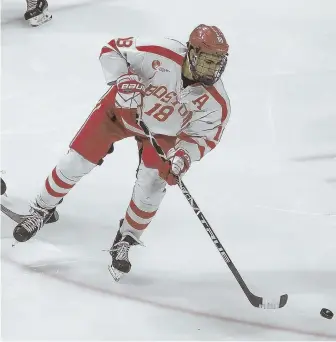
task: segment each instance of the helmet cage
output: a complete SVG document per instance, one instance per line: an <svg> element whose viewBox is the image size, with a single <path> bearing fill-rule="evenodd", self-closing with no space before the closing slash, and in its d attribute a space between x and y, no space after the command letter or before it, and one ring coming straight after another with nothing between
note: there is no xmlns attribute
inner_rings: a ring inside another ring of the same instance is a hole
<svg viewBox="0 0 336 342"><path fill-rule="evenodd" d="M218 81L222 75L225 69L227 62L227 58L228 54L226 54L215 52L213 53L203 52L201 48L194 48L193 46L189 45L187 56L190 66L190 70L194 80L208 86L212 85ZM220 58L219 62L216 63L213 67L207 65L204 60L207 56L211 59L211 56L215 56ZM192 49L194 52L193 56L190 55Z"/></svg>

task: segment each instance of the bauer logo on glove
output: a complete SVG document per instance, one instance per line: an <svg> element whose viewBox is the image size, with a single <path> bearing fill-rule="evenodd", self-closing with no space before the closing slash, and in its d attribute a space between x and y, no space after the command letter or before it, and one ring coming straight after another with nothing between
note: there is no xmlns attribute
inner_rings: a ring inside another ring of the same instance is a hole
<svg viewBox="0 0 336 342"><path fill-rule="evenodd" d="M137 75L130 75L126 74L128 75L123 75L119 77L116 83L117 86L116 103L120 108L136 108L142 105L142 100L144 95L144 91L145 87L144 86Z"/></svg>
<svg viewBox="0 0 336 342"><path fill-rule="evenodd" d="M118 92L121 93L126 93L126 94L130 93L134 93L138 92L143 93L145 88L144 85L135 81L129 80L131 81L128 81L118 84Z"/></svg>

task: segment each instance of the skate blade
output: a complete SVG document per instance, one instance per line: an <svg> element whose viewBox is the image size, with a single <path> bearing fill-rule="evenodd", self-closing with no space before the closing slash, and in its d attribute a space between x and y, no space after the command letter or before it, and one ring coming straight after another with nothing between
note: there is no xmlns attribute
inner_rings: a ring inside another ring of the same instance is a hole
<svg viewBox="0 0 336 342"><path fill-rule="evenodd" d="M122 272L117 270L110 265L109 264L108 269L113 278L116 282L120 282L118 281L126 274Z"/></svg>

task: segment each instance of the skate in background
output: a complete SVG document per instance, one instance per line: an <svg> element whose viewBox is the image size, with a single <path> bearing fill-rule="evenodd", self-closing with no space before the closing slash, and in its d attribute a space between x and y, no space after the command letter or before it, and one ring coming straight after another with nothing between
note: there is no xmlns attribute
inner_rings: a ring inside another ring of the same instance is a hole
<svg viewBox="0 0 336 342"><path fill-rule="evenodd" d="M30 25L34 27L39 26L48 21L52 19L52 16L48 9L48 4L47 0L26 0L27 5L27 9L24 15L24 19L28 21Z"/></svg>

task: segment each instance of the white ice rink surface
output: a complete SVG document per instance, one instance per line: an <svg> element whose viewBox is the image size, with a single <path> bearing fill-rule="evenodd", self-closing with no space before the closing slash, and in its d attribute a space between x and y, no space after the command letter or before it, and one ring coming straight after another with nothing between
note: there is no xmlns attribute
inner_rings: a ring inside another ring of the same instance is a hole
<svg viewBox="0 0 336 342"><path fill-rule="evenodd" d="M147 0L97 0L93 1L49 0L54 19L40 28L29 28L22 18L25 10L25 0L3 0L2 7L1 165L8 188L8 198L2 202L16 210L25 210L60 157L66 152L68 144L106 88L98 58L102 45L116 36L171 36L185 41L191 29L199 23L219 25L230 43L230 58L223 78L232 104L232 115L220 145L200 163L194 165L185 178L186 184L252 291L257 295L275 297L288 292L289 300L285 308L272 311L257 309L251 306L178 188L170 188L157 216L142 237L146 247L131 250L132 273L117 285L106 268L111 259L103 249L109 248L116 233L118 221L126 210L132 191L137 163L137 150L134 139L117 143L114 153L74 188L59 208L60 222L47 226L30 242L11 247L14 223L1 215L1 283L2 287L1 324L3 339L114 340L336 340L336 318L327 321L318 314L323 306L336 312L336 4L333 0L206 0L172 0L168 2Z"/></svg>

